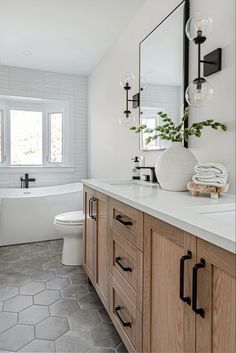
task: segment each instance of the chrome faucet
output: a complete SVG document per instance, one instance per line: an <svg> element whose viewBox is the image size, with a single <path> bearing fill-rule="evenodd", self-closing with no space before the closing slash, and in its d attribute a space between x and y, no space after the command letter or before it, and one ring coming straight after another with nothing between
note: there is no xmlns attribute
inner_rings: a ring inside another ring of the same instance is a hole
<svg viewBox="0 0 236 353"><path fill-rule="evenodd" d="M29 183L31 182L35 183L36 179L34 178L29 178L29 174L27 172L24 177L25 178L21 177L20 179L21 183L21 188L29 188Z"/></svg>

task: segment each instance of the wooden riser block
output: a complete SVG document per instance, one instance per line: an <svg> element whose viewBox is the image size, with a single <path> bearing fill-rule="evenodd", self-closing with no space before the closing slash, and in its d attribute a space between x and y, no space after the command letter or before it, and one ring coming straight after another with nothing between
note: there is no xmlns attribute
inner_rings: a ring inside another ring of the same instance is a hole
<svg viewBox="0 0 236 353"><path fill-rule="evenodd" d="M223 187L218 187L207 185L203 185L197 184L192 181L189 181L187 184L187 189L192 192L192 196L200 196L201 193L210 193L210 197L213 199L218 199L220 195L220 193L227 192L229 187L229 184Z"/></svg>

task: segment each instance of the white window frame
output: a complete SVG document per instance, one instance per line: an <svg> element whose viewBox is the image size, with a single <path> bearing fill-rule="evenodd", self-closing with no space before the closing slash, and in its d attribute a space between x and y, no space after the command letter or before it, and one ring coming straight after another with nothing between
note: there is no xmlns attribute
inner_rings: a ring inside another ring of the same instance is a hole
<svg viewBox="0 0 236 353"><path fill-rule="evenodd" d="M2 109L0 109L0 113L1 127L1 132L0 130L1 138L1 153L0 157L1 157L0 161L0 165L3 165L5 161L4 150L4 140L5 142L4 133L4 116L5 118L4 110Z"/></svg>
<svg viewBox="0 0 236 353"><path fill-rule="evenodd" d="M63 166L64 162L64 136L64 110L61 109L60 111L52 111L48 112L48 152L47 161L50 165L54 165L57 166L62 164ZM62 162L52 162L51 159L51 115L53 115L54 114L62 114Z"/></svg>
<svg viewBox="0 0 236 353"><path fill-rule="evenodd" d="M61 167L72 168L71 158L72 146L72 142L70 141L68 132L71 128L70 124L70 120L67 116L69 112L66 102L44 103L36 103L34 102L7 100L5 104L0 102L0 109L3 113L2 152L2 161L0 164L0 168L9 168L13 169L26 168L31 169L48 167L63 168ZM35 111L42 112L42 165L16 165L11 164L11 137L10 114L10 110L31 111ZM50 123L49 125L50 114L55 113L62 113L62 152L62 163L51 163L50 160ZM68 124L64 124L66 120Z"/></svg>

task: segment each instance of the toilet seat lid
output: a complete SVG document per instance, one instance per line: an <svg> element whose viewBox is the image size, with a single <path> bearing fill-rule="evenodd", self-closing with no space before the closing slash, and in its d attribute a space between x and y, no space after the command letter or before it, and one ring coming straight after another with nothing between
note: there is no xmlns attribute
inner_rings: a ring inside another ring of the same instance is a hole
<svg viewBox="0 0 236 353"><path fill-rule="evenodd" d="M84 219L84 215L82 210L79 211L69 212L61 214L58 215L54 217L55 222L67 224L79 224L83 223Z"/></svg>

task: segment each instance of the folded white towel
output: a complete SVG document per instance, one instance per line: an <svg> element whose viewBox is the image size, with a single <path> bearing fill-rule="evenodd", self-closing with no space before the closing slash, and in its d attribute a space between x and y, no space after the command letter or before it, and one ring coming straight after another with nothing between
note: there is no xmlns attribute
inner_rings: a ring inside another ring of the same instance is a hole
<svg viewBox="0 0 236 353"><path fill-rule="evenodd" d="M205 176L205 173L212 173L217 177L229 178L228 177L228 172L227 168L223 165L219 163L209 162L201 162L203 163L198 163L194 168L196 174L204 174Z"/></svg>
<svg viewBox="0 0 236 353"><path fill-rule="evenodd" d="M213 174L213 176L210 172L207 176L207 173L203 174L203 173L201 174L195 174L192 178L193 182L197 184L213 186L219 187L223 187L226 186L227 182L227 178L223 177L218 177Z"/></svg>

